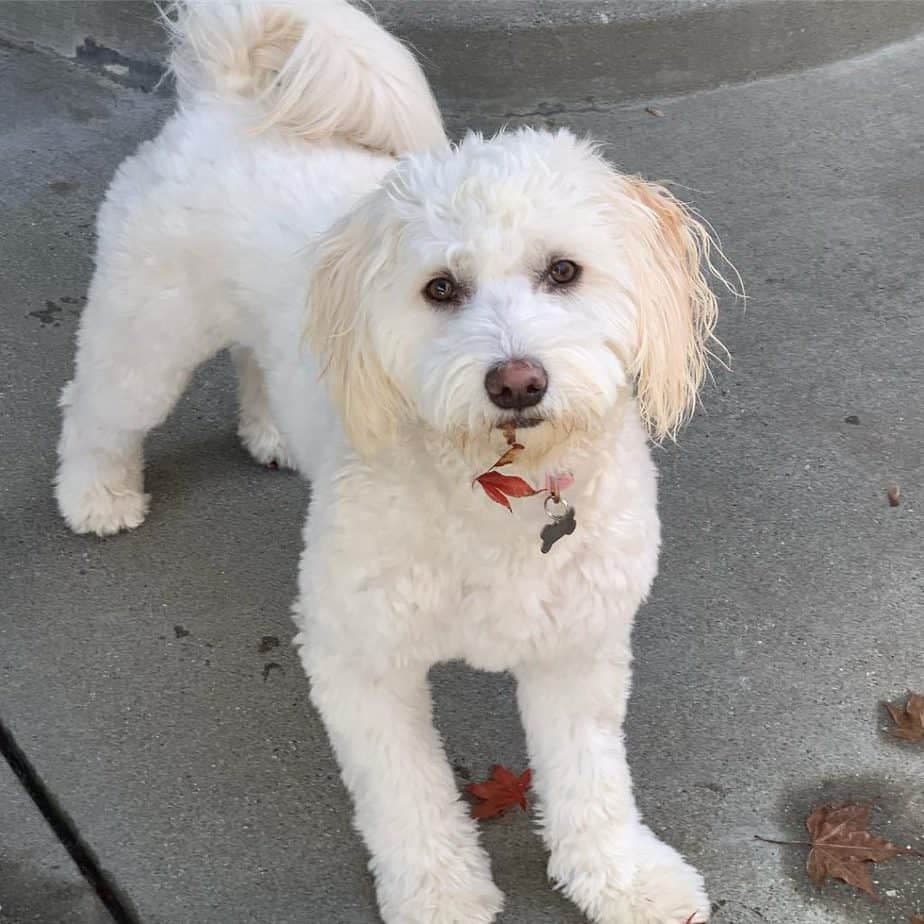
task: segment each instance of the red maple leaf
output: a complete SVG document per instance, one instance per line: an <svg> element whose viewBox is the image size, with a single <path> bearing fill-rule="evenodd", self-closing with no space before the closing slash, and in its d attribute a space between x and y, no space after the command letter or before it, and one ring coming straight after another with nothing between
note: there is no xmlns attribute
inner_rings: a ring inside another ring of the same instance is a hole
<svg viewBox="0 0 924 924"><path fill-rule="evenodd" d="M505 507L512 512L512 508L508 498L520 498L529 497L539 493L523 479L518 476L512 476L491 470L474 479L480 485L491 500Z"/></svg>
<svg viewBox="0 0 924 924"><path fill-rule="evenodd" d="M518 776L502 765L494 765L489 778L483 782L471 784L465 790L479 801L471 807L471 816L479 821L501 816L511 809L517 807L528 812L529 804L527 794L531 788L532 772L528 769Z"/></svg>

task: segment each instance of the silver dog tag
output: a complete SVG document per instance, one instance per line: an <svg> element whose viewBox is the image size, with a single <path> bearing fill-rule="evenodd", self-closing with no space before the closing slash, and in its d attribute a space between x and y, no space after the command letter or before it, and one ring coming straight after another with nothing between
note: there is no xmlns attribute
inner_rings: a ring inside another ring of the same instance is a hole
<svg viewBox="0 0 924 924"><path fill-rule="evenodd" d="M550 495L545 501L545 511L551 522L542 529L540 534L542 542L541 550L543 554L548 553L554 544L560 539L573 533L576 528L576 518L574 508L562 498Z"/></svg>

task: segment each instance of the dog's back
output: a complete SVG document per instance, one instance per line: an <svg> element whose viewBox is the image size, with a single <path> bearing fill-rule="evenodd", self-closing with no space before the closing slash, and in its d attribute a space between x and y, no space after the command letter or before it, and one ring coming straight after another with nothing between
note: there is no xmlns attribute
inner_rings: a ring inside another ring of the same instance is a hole
<svg viewBox="0 0 924 924"><path fill-rule="evenodd" d="M441 118L422 71L409 50L346 0L179 0L164 17L174 43L170 63L179 89L180 109L158 137L121 165L99 215L96 269L81 324L75 376L62 392L63 421L56 495L63 516L74 531L108 534L140 525L148 509L148 496L143 493L141 443L148 430L164 421L197 366L229 345L241 380L241 439L259 462L293 463L269 409L264 379L265 353L274 351L262 316L272 313L275 343L296 352L303 322L304 247L380 180L394 156L446 145Z"/></svg>

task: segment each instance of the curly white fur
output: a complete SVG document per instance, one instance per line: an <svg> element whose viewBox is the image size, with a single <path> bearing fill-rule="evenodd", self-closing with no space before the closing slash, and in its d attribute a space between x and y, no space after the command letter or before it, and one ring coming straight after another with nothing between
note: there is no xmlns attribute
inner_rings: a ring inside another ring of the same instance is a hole
<svg viewBox="0 0 924 924"><path fill-rule="evenodd" d="M427 673L434 662L461 658L480 668L515 673L554 881L598 924L676 924L710 917L700 875L643 825L634 802L621 731L629 685L631 620L654 579L659 543L655 480L647 436L672 434L696 400L716 305L700 269L709 238L689 213L663 189L615 172L591 145L565 133L522 131L447 145L433 99L414 60L399 43L342 0L210 0L181 5L173 28L182 105L160 134L121 166L100 212L98 263L81 325L74 379L64 390L57 499L71 528L103 535L139 526L149 507L142 480L142 440L166 417L197 365L230 346L241 381L241 437L258 461L292 463L314 482L295 615L302 658L356 807L356 823L370 851L382 915L387 924L477 924L494 920L503 902L432 725ZM514 472L540 483L549 472L571 471L578 530L541 555L542 498L518 500L512 516L471 486L506 445L500 428L511 416L491 403L483 385L489 367L516 356L541 361L550 379L537 426L517 433L525 449ZM431 276L453 275L463 296L451 307L430 305L421 294ZM555 259L571 259L583 268L575 285L557 290L544 274Z"/></svg>

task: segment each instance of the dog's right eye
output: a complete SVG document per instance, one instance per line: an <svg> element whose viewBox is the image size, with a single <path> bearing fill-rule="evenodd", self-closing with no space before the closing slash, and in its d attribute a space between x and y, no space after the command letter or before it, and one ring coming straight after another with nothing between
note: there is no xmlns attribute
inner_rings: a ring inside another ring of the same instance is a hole
<svg viewBox="0 0 924 924"><path fill-rule="evenodd" d="M424 290L425 295L430 302L443 303L452 301L456 298L458 290L455 282L451 278L444 276L433 278L427 285Z"/></svg>

